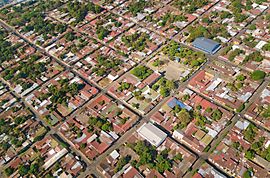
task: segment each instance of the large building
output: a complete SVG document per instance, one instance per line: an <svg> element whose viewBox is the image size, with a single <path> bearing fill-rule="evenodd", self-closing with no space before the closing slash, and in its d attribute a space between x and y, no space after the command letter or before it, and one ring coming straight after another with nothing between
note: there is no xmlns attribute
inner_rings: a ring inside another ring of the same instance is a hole
<svg viewBox="0 0 270 178"><path fill-rule="evenodd" d="M210 39L209 39L202 37L198 37L200 38L196 38L192 43L193 46L209 54L215 54L221 47L222 46L218 43Z"/></svg>
<svg viewBox="0 0 270 178"><path fill-rule="evenodd" d="M167 135L167 134L155 126L151 123L145 123L137 130L138 134L149 142L153 145L157 147L166 139Z"/></svg>

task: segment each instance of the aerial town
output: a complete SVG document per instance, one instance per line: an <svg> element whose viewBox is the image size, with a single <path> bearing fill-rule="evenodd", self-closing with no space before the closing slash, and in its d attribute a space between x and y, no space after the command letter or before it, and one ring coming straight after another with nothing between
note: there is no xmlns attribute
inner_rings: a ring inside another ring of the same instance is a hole
<svg viewBox="0 0 270 178"><path fill-rule="evenodd" d="M233 178L270 178L270 0L1 0L0 5L0 178Z"/></svg>

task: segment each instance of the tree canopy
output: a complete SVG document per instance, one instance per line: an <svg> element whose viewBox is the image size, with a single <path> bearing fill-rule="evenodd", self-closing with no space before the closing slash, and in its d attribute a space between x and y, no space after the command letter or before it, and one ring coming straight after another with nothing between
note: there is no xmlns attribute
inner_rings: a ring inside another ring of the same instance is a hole
<svg viewBox="0 0 270 178"><path fill-rule="evenodd" d="M266 74L264 71L256 70L251 73L251 78L254 80L261 80L265 78Z"/></svg>
<svg viewBox="0 0 270 178"><path fill-rule="evenodd" d="M152 74L153 72L152 70L147 68L148 67L142 66L138 66L134 68L131 72L131 74L132 74L139 78L139 79L143 79L142 80L146 78Z"/></svg>

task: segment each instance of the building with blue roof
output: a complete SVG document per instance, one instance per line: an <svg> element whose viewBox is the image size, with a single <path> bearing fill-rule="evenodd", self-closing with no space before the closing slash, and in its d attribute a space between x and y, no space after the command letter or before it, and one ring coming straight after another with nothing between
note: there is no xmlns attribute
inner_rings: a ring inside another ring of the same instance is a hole
<svg viewBox="0 0 270 178"><path fill-rule="evenodd" d="M170 108L174 108L177 104L180 108L188 109L186 110L191 110L192 108L191 107L186 105L180 101L175 98L172 99L172 100L167 103L167 104Z"/></svg>
<svg viewBox="0 0 270 178"><path fill-rule="evenodd" d="M204 37L198 37L200 38L196 38L192 43L193 46L209 54L215 54L221 47L220 43L218 43L210 39L208 39Z"/></svg>

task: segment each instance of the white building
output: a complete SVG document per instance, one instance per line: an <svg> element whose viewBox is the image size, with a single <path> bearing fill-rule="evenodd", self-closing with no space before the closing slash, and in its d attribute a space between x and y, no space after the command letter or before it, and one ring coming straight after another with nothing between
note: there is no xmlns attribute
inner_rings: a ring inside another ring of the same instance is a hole
<svg viewBox="0 0 270 178"><path fill-rule="evenodd" d="M140 136L145 139L153 145L157 147L166 139L167 135L167 134L155 126L151 123L146 123L142 125L137 131Z"/></svg>

